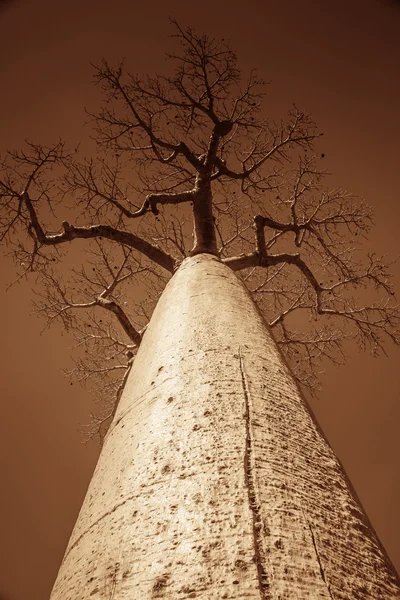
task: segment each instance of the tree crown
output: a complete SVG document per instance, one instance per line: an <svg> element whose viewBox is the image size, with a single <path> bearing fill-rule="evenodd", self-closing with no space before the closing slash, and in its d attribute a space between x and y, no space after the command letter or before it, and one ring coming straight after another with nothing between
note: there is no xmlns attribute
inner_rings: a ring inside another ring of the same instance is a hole
<svg viewBox="0 0 400 600"><path fill-rule="evenodd" d="M104 61L95 68L95 81L102 88L103 107L89 114L96 150L90 159L78 151L69 152L61 140L50 146L28 142L23 150L9 152L0 163L1 239L14 256L21 276L34 272L40 283L36 308L50 323L59 319L76 337L79 350L73 375L84 381L96 376L105 398L119 390L137 349L156 300L164 284L185 257L206 252L217 256L243 279L262 310L297 379L312 392L316 389L319 365L325 357L340 363L344 356L343 342L351 337L377 355L388 337L398 344L398 312L387 262L373 253L363 253L360 239L366 238L372 224L371 209L342 188L326 188L327 171L320 166L324 156L314 148L320 135L310 116L294 106L285 119L278 122L267 120L262 104L267 84L252 71L246 79L241 77L236 56L228 44L199 34L172 21L178 51L167 56L172 67L167 75L141 76L128 72L123 63L113 66ZM98 419L100 428L113 411L109 405ZM61 260L71 275L59 277Z"/></svg>

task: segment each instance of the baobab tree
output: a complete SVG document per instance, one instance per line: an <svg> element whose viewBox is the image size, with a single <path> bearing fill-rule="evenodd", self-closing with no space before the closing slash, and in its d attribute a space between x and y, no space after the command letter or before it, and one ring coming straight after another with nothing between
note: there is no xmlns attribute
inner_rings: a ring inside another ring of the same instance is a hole
<svg viewBox="0 0 400 600"><path fill-rule="evenodd" d="M285 121L271 122L264 117L262 103L266 84L254 73L242 80L235 55L228 45L173 23L178 52L168 56L175 70L153 77L130 74L123 65L100 64L95 71L104 96L104 107L90 114L96 147L92 158L82 158L82 151L69 152L61 141L49 147L32 143L4 158L0 187L2 202L2 237L23 275L32 274L40 284L36 308L50 323L59 320L76 335L78 355L70 377L84 381L97 379L97 393L104 404L91 428L104 437L102 452L52 592L52 600L139 598L239 598L270 599L387 600L399 597L400 583L342 468L312 416L299 388L316 389L320 362L327 358L341 362L348 337L378 354L388 338L398 344L398 313L387 264L376 255L363 253L361 242L371 227L371 209L342 189L327 189L322 154L316 150L320 136L310 116L294 106Z"/></svg>

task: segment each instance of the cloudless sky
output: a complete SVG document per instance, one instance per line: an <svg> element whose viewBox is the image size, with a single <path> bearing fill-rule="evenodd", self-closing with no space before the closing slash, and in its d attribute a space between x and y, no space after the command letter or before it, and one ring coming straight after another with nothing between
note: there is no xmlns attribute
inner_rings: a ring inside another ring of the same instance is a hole
<svg viewBox="0 0 400 600"><path fill-rule="evenodd" d="M51 0L0 0L0 152L21 146L25 138L48 144L61 136L73 146L88 135L83 107L97 104L99 90L92 85L92 64L104 57L112 61L125 57L132 72L150 72L164 69L164 52L168 49L169 15L210 35L227 39L238 52L243 72L256 68L262 77L271 81L265 107L266 115L283 116L292 103L311 112L324 135L322 148L334 185L343 185L374 206L376 227L367 248L394 257L399 254L400 190L399 148L400 126L400 3L374 0L302 0L258 0L246 2L182 1L136 3L131 0L71 0L62 3ZM69 365L69 339L56 328L40 336L43 323L31 315L31 283L22 283L5 292L6 284L13 280L13 266L6 257L1 262L2 385L0 430L1 472L0 600L47 600L99 452L96 444L83 445L77 425L87 422L92 400L76 385L71 386L59 371ZM375 360L351 346L346 368L327 367L322 396L312 403L323 429L343 464L379 536L395 565L400 569L400 555L399 392L399 349L388 344L388 357ZM400 266L395 264L396 288L400 291Z"/></svg>

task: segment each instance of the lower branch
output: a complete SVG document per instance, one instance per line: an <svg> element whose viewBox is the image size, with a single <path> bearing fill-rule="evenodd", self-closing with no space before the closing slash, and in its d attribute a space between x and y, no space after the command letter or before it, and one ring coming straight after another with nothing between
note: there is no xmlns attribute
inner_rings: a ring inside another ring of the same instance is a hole
<svg viewBox="0 0 400 600"><path fill-rule="evenodd" d="M254 253L244 254L234 257L230 257L222 260L222 262L228 266L234 271L238 271L246 269L260 266L261 267L268 266L265 262L265 256L258 252L252 252Z"/></svg>
<svg viewBox="0 0 400 600"><path fill-rule="evenodd" d="M140 334L131 323L128 317L119 304L112 300L105 298L100 297L94 302L99 306L114 313L118 320L121 326L130 339L136 346L140 345L142 339Z"/></svg>
<svg viewBox="0 0 400 600"><path fill-rule="evenodd" d="M284 263L294 265L301 271L311 284L317 293L325 289L319 284L311 270L301 258L299 254L295 254L283 253L274 255L270 255L256 251L252 253L239 255L241 256L227 258L222 261L233 270L237 271L258 266L263 267L273 266Z"/></svg>
<svg viewBox="0 0 400 600"><path fill-rule="evenodd" d="M77 227L70 225L67 221L63 222L64 232L55 234L46 234L40 224L35 210L27 193L25 191L22 196L28 210L31 219L32 227L39 242L43 245L56 245L74 240L78 238L89 239L102 237L135 249L148 258L166 270L173 273L175 265L175 259L170 255L164 251L132 233L120 230L107 225L97 225Z"/></svg>

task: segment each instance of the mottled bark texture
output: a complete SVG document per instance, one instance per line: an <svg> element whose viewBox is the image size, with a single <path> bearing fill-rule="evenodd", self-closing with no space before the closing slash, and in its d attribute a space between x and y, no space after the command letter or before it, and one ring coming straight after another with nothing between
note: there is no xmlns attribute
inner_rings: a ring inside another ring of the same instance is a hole
<svg viewBox="0 0 400 600"><path fill-rule="evenodd" d="M263 320L245 288L232 270L210 254L201 254L185 260L164 291L145 334L109 432L50 599L55 600L134 600L198 598L204 600L236 599L273 600L392 600L399 597L399 584L393 568L348 483L342 467L313 420Z"/></svg>

